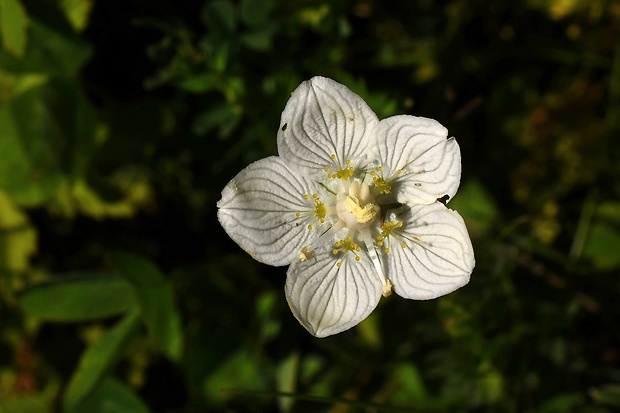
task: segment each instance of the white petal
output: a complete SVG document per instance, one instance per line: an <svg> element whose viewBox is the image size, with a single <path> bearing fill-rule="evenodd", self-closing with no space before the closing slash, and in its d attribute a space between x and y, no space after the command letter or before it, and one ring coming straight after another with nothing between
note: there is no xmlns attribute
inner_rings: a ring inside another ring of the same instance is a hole
<svg viewBox="0 0 620 413"><path fill-rule="evenodd" d="M318 337L323 337L339 333L353 327L363 320L376 308L382 293L382 285L375 271L368 253L364 248L356 253L362 258L358 262L352 252L347 252L342 258L342 253L334 256L329 245L317 250L312 258L307 261L294 263L288 270L286 284L286 296L294 315L310 333ZM343 264L339 267L335 264L340 260Z"/></svg>
<svg viewBox="0 0 620 413"><path fill-rule="evenodd" d="M409 202L417 204L426 204L431 203L447 194L452 199L458 188L461 174L461 159L459 146L454 138L447 139L447 129L433 119L403 115L383 119L379 124L377 130L377 157L383 168L383 176L385 180L393 178L390 184L398 202Z"/></svg>
<svg viewBox="0 0 620 413"><path fill-rule="evenodd" d="M222 192L222 198L218 203L218 220L231 238L258 261L271 265L287 265L298 258L299 252L302 247L311 243L318 235L318 227L310 231L307 227L307 217L297 217L296 212L313 211L312 202L304 199L304 194L318 193L321 189L317 184L290 170L281 158L273 156L252 163L229 182Z"/></svg>
<svg viewBox="0 0 620 413"><path fill-rule="evenodd" d="M374 141L371 133L378 121L376 115L360 97L345 86L330 79L322 77L315 77L299 85L287 103L282 115L277 137L279 155L285 159L291 168L296 168L315 177L325 177L324 167L328 167L334 171L344 167L345 160L351 160L352 166L358 166L366 157L368 146ZM332 160L332 155L336 155L336 161Z"/></svg>
<svg viewBox="0 0 620 413"><path fill-rule="evenodd" d="M402 208L394 217L404 224L398 231L396 238L391 238L390 252L385 255L388 269L387 273L397 294L405 298L422 300L435 298L450 293L468 283L475 264L473 248L464 222L458 213L445 207L442 203L437 202L430 205L420 205ZM401 247L402 242L406 242L406 248Z"/></svg>

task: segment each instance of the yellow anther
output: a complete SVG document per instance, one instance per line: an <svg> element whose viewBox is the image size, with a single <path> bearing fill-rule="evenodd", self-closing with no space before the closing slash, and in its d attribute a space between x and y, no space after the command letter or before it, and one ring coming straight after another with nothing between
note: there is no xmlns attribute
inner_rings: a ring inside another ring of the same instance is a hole
<svg viewBox="0 0 620 413"><path fill-rule="evenodd" d="M350 165L351 161L352 160L346 160L345 163L346 165Z"/></svg>
<svg viewBox="0 0 620 413"><path fill-rule="evenodd" d="M376 174L376 172L374 171L372 171L370 172L371 176L375 176Z"/></svg>
<svg viewBox="0 0 620 413"><path fill-rule="evenodd" d="M347 237L347 238L337 242L333 245L337 248L332 249L332 255L336 255L341 252L345 253L352 251L355 255L358 262L361 258L355 252L361 251L361 247L354 242L351 237Z"/></svg>
<svg viewBox="0 0 620 413"><path fill-rule="evenodd" d="M406 248L407 246L407 244L403 242L401 245L402 248Z"/></svg>
<svg viewBox="0 0 620 413"><path fill-rule="evenodd" d="M386 238L392 235L393 231L397 228L403 227L402 226L402 222L386 221L381 227L381 236L385 238Z"/></svg>
<svg viewBox="0 0 620 413"><path fill-rule="evenodd" d="M386 249L385 247L385 252L388 253L390 252L390 248L388 246Z"/></svg>
<svg viewBox="0 0 620 413"><path fill-rule="evenodd" d="M382 166L380 166L376 169L380 172L384 171L383 170Z"/></svg>
<svg viewBox="0 0 620 413"><path fill-rule="evenodd" d="M315 200L319 197L318 196L315 192L312 196Z"/></svg>
<svg viewBox="0 0 620 413"><path fill-rule="evenodd" d="M325 167L324 170L325 172L329 172L329 168L327 167Z"/></svg>
<svg viewBox="0 0 620 413"><path fill-rule="evenodd" d="M339 260L336 264L337 267L341 267L342 262L340 261Z"/></svg>
<svg viewBox="0 0 620 413"><path fill-rule="evenodd" d="M390 194L391 190L391 187L383 178L376 176L373 177L373 182L375 186L379 191L380 193L385 195Z"/></svg>
<svg viewBox="0 0 620 413"><path fill-rule="evenodd" d="M310 230L314 229L313 228L313 227L311 224L306 227Z"/></svg>
<svg viewBox="0 0 620 413"><path fill-rule="evenodd" d="M336 154L332 154L331 157L334 161L337 157Z"/></svg>
<svg viewBox="0 0 620 413"><path fill-rule="evenodd" d="M301 215L302 214L298 212L294 215L296 215L296 217L300 217Z"/></svg>
<svg viewBox="0 0 620 413"><path fill-rule="evenodd" d="M353 175L354 171L354 166L349 168L340 169L340 170L334 174L331 174L327 176L330 178L339 178L346 181L347 180Z"/></svg>
<svg viewBox="0 0 620 413"><path fill-rule="evenodd" d="M397 174L402 174L402 170L400 168L398 171L397 169Z"/></svg>
<svg viewBox="0 0 620 413"><path fill-rule="evenodd" d="M308 194L304 194L304 196L303 196L305 200L308 200L309 199L309 195Z"/></svg>
<svg viewBox="0 0 620 413"><path fill-rule="evenodd" d="M377 242L377 245L380 247L384 245L382 241L378 241L380 242Z"/></svg>

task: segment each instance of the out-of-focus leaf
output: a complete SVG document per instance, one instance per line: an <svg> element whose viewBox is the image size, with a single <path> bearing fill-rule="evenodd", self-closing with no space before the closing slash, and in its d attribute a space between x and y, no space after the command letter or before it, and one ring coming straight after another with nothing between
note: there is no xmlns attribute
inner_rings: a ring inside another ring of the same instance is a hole
<svg viewBox="0 0 620 413"><path fill-rule="evenodd" d="M86 26L88 22L90 12L94 4L94 0L60 0L60 5L64 10L68 20L76 31L82 31Z"/></svg>
<svg viewBox="0 0 620 413"><path fill-rule="evenodd" d="M37 205L46 200L59 189L67 175L80 176L85 175L94 149L96 134L96 119L89 102L74 83L66 80L54 80L37 83L33 86L25 89L0 110L0 151L3 155L0 159L0 187L12 196L19 204L31 206Z"/></svg>
<svg viewBox="0 0 620 413"><path fill-rule="evenodd" d="M271 49L272 43L273 31L269 28L265 28L244 34L240 37L241 41L244 45L250 49L258 51L263 51Z"/></svg>
<svg viewBox="0 0 620 413"><path fill-rule="evenodd" d="M111 260L113 264L120 272L134 287L144 320L152 336L165 353L174 360L178 360L181 356L183 348L183 339L180 318L174 303L173 290L163 275L153 263L139 256L119 251L111 254Z"/></svg>
<svg viewBox="0 0 620 413"><path fill-rule="evenodd" d="M450 201L448 205L450 209L455 209L463 218L472 232L486 232L491 228L498 216L498 208L493 198L479 181L472 180L467 182L462 185L454 199Z"/></svg>
<svg viewBox="0 0 620 413"><path fill-rule="evenodd" d="M21 58L24 54L27 42L27 29L29 21L27 14L21 3L17 0L0 0L0 36L2 40L2 45L5 51L13 55L17 58Z"/></svg>
<svg viewBox="0 0 620 413"><path fill-rule="evenodd" d="M287 356L278 367L276 377L278 385L278 391L284 393L294 393L296 389L296 381L299 373L300 361L300 356L298 352L294 352ZM295 399L288 397L280 397L278 400L278 404L282 412L289 412L293 406Z"/></svg>
<svg viewBox="0 0 620 413"><path fill-rule="evenodd" d="M210 91L215 90L221 87L222 80L220 76L216 74L212 73L204 73L198 75L187 78L183 80L179 83L180 88L183 90L194 93L205 93Z"/></svg>
<svg viewBox="0 0 620 413"><path fill-rule="evenodd" d="M36 394L34 395L26 395L4 396L0 401L0 413L48 413L52 411L51 404L48 397L41 394Z"/></svg>
<svg viewBox="0 0 620 413"><path fill-rule="evenodd" d="M273 11L276 4L274 0L243 0L240 5L240 17L244 24L251 26L261 26L272 22L271 17Z"/></svg>
<svg viewBox="0 0 620 413"><path fill-rule="evenodd" d="M224 393L223 390L248 389L259 389L265 386L264 378L269 377L260 367L257 361L243 349L232 354L227 360L223 361L217 369L209 374L204 383L205 396L213 402L220 403L233 396L230 394Z"/></svg>
<svg viewBox="0 0 620 413"><path fill-rule="evenodd" d="M55 192L63 180L63 176L56 168L53 154L49 154L50 149L46 140L46 136L39 136L31 140L25 139L23 133L14 117L10 107L2 107L0 111L0 154L0 188L10 195L19 205L36 205L42 202ZM41 122L36 112L31 114L33 123ZM28 107L21 109L27 111Z"/></svg>
<svg viewBox="0 0 620 413"><path fill-rule="evenodd" d="M28 259L37 249L37 232L31 225L27 217L14 203L8 195L0 190L0 270L5 271L20 272L25 270L28 266Z"/></svg>
<svg viewBox="0 0 620 413"><path fill-rule="evenodd" d="M220 137L225 137L229 136L238 124L241 118L239 110L235 108L235 106L227 102L214 106L201 114L194 120L192 127L193 131L196 135L201 136L206 134L216 128Z"/></svg>
<svg viewBox="0 0 620 413"><path fill-rule="evenodd" d="M231 33L235 31L236 27L236 16L235 5L229 0L215 0L208 3L205 7L203 13L203 23L211 30L221 31Z"/></svg>
<svg viewBox="0 0 620 413"><path fill-rule="evenodd" d="M537 410L540 413L561 413L570 412L579 407L583 405L584 401L584 395L580 393L572 393L568 394L560 394L555 396L550 399L545 401Z"/></svg>
<svg viewBox="0 0 620 413"><path fill-rule="evenodd" d="M90 320L113 316L124 313L136 305L136 298L131 284L123 278L115 275L97 275L95 276L84 276L68 277L39 284L25 290L19 296L20 308L27 314L47 321L62 322L72 322Z"/></svg>
<svg viewBox="0 0 620 413"><path fill-rule="evenodd" d="M64 395L64 400L65 408L70 411L78 407L83 400L89 396L112 366L116 363L123 347L137 330L139 323L139 313L136 311L132 311L96 341L87 348L81 358L77 369L72 376Z"/></svg>
<svg viewBox="0 0 620 413"><path fill-rule="evenodd" d="M74 407L67 410L67 413L81 413L85 412L100 413L149 413L150 409L146 405L131 389L124 384L112 378L109 377L102 380L98 386L93 390L91 394L80 403Z"/></svg>
<svg viewBox="0 0 620 413"><path fill-rule="evenodd" d="M91 56L91 48L74 34L66 33L48 26L36 20L32 20L29 29L29 39L25 53L22 58L18 59L7 53L0 50L0 67L9 72L24 74L40 73L66 76L76 74Z"/></svg>
<svg viewBox="0 0 620 413"><path fill-rule="evenodd" d="M420 372L414 364L404 363L397 366L394 372L396 382L398 383L398 387L391 399L392 402L396 404L414 404L419 407L427 406L431 401L426 389Z"/></svg>
<svg viewBox="0 0 620 413"><path fill-rule="evenodd" d="M620 384L611 384L591 389L589 393L594 400L599 403L607 406L620 407Z"/></svg>
<svg viewBox="0 0 620 413"><path fill-rule="evenodd" d="M582 253L583 257L591 260L597 268L604 270L608 270L620 265L620 233L620 203L614 203L610 202L599 205L596 210L593 222L587 234L584 246Z"/></svg>

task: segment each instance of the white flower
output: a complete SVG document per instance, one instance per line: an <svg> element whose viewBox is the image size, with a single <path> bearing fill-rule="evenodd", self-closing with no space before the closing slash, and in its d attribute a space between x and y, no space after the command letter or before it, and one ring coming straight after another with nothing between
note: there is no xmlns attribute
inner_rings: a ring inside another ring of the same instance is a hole
<svg viewBox="0 0 620 413"><path fill-rule="evenodd" d="M446 196L451 200L459 186L461 170L460 150L454 138L448 138L446 129L435 120L410 116L395 116L380 121L363 100L343 85L324 77L315 77L297 87L283 111L277 137L279 154L253 163L239 173L224 189L218 205L218 218L230 237L258 261L275 266L289 265L285 289L287 299L295 316L308 331L318 337L325 337L351 328L367 317L377 305L382 295L387 297L392 291L405 298L423 300L445 295L466 284L474 267L473 249L462 217L436 200Z"/></svg>

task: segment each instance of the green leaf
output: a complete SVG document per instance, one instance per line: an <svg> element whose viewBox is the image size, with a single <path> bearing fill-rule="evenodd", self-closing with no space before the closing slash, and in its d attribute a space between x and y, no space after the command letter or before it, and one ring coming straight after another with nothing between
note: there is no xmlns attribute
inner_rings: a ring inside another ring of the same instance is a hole
<svg viewBox="0 0 620 413"><path fill-rule="evenodd" d="M620 238L620 203L608 202L597 206L593 222L588 231L582 253L583 257L590 259L598 269L607 270L614 268L620 265Z"/></svg>
<svg viewBox="0 0 620 413"><path fill-rule="evenodd" d="M53 154L48 153L45 142L43 137L38 138L38 142L26 142L9 107L2 107L0 111L0 154L0 189L8 193L17 204L31 206L38 205L53 194L59 187L63 180L62 174L56 169ZM32 114L34 124L41 119L36 119L36 112ZM22 109L27 112L28 107Z"/></svg>
<svg viewBox="0 0 620 413"><path fill-rule="evenodd" d="M231 33L235 31L236 27L236 13L234 4L228 0L215 0L207 3L203 13L203 23L211 30Z"/></svg>
<svg viewBox="0 0 620 413"><path fill-rule="evenodd" d="M136 305L136 299L131 284L121 277L112 275L96 275L92 276L67 277L57 280L41 283L25 290L19 295L19 303L22 310L27 315L37 317L45 321L62 322L73 322L97 319L118 315L124 313Z"/></svg>
<svg viewBox="0 0 620 413"><path fill-rule="evenodd" d="M73 33L69 33L47 25L37 20L32 20L29 29L30 36L25 53L21 59L17 59L12 55L0 50L0 67L11 73L22 74L31 74L35 73L59 75L75 75L80 70L90 57L92 53L91 47Z"/></svg>
<svg viewBox="0 0 620 413"><path fill-rule="evenodd" d="M47 413L52 412L52 403L45 394L36 394L32 395L14 395L4 396L0 401L0 413Z"/></svg>
<svg viewBox="0 0 620 413"><path fill-rule="evenodd" d="M0 0L0 35L2 39L2 46L4 50L17 58L21 58L24 54L27 42L27 29L29 22L27 14L21 3L17 0Z"/></svg>
<svg viewBox="0 0 620 413"><path fill-rule="evenodd" d="M134 286L143 317L151 335L167 355L174 360L178 360L181 356L183 345L183 339L180 318L174 303L173 290L163 275L155 265L149 261L136 255L123 252L114 252L111 256L112 263L129 282Z"/></svg>
<svg viewBox="0 0 620 413"><path fill-rule="evenodd" d="M609 384L600 387L594 388L590 390L590 395L596 402L604 405L616 407L620 407L620 384Z"/></svg>
<svg viewBox="0 0 620 413"><path fill-rule="evenodd" d="M75 409L85 398L89 396L107 373L117 361L124 346L138 329L139 325L139 314L136 310L126 316L111 329L104 334L99 340L90 345L82 356L77 369L71 378L64 396L65 408L68 410Z"/></svg>
<svg viewBox="0 0 620 413"><path fill-rule="evenodd" d="M90 395L72 409L67 410L67 413L80 413L84 412L103 413L150 413L149 409L141 399L128 387L124 384L112 378L109 377L102 380L100 384L94 389Z"/></svg>
<svg viewBox="0 0 620 413"><path fill-rule="evenodd" d="M242 22L249 26L257 26L266 25L272 22L272 15L275 5L275 1L271 0L242 0L240 7L240 15Z"/></svg>

